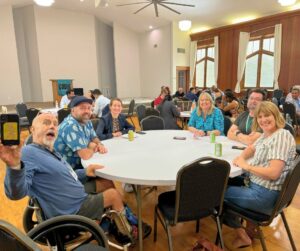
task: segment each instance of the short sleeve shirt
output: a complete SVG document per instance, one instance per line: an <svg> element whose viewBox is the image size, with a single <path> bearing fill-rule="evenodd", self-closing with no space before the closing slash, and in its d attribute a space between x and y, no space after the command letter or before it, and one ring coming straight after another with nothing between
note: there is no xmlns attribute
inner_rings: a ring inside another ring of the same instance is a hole
<svg viewBox="0 0 300 251"><path fill-rule="evenodd" d="M249 112L248 111L244 111L246 112L241 113L237 118L234 123L243 134L249 135L252 131L252 127L253 117L249 116Z"/></svg>
<svg viewBox="0 0 300 251"><path fill-rule="evenodd" d="M72 115L70 115L60 124L58 132L58 136L55 142L55 150L59 152L67 162L71 165L73 169L79 169L83 168L81 164L81 160L76 151L87 148L89 143L97 136L93 128L92 122L90 121L84 125L79 123Z"/></svg>
<svg viewBox="0 0 300 251"><path fill-rule="evenodd" d="M289 170L292 168L292 164L295 157L295 153L296 145L294 138L288 130L283 129L279 129L267 138L263 133L257 140L254 144L255 150L254 158L250 160L250 165L264 167L268 166L270 160L281 160L285 162L285 165L280 176L277 180L267 180L253 174L250 174L250 180L255 183L264 187L271 190L281 190L284 181L287 175Z"/></svg>

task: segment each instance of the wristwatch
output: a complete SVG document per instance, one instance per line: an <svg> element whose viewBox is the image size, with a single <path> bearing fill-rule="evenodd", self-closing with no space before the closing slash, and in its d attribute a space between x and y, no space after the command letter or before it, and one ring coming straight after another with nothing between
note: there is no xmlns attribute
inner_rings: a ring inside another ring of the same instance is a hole
<svg viewBox="0 0 300 251"><path fill-rule="evenodd" d="M235 136L238 136L241 132L242 131L237 131L235 134Z"/></svg>

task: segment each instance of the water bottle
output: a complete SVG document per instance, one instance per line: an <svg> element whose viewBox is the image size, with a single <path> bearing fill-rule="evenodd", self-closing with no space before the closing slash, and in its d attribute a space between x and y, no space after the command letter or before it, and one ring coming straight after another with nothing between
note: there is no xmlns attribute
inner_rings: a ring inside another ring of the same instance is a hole
<svg viewBox="0 0 300 251"><path fill-rule="evenodd" d="M214 132L211 132L210 137L210 141L211 143L215 143L216 139L216 136Z"/></svg>
<svg viewBox="0 0 300 251"><path fill-rule="evenodd" d="M134 139L134 134L133 130L129 130L128 133L128 137L129 141L133 141Z"/></svg>

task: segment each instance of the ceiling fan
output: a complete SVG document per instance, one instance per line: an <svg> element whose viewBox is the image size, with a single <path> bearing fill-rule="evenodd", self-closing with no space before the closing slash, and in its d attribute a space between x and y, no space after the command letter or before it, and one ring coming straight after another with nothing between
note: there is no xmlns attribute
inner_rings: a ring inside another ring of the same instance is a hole
<svg viewBox="0 0 300 251"><path fill-rule="evenodd" d="M164 7L165 8L169 10L178 14L182 14L181 13L174 9L168 6L169 5L175 5L189 7L195 7L195 5L185 4L178 3L172 2L167 1L169 0L147 0L143 2L128 3L126 4L120 4L116 6L123 6L141 4L145 4L145 5L133 13L136 14L138 13L149 6L153 4L154 6L156 17L159 17L158 10L158 6Z"/></svg>

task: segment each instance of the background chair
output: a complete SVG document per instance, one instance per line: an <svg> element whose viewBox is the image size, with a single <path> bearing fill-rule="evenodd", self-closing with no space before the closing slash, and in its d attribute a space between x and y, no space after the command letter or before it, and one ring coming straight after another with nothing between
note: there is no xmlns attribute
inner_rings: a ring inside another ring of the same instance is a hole
<svg viewBox="0 0 300 251"><path fill-rule="evenodd" d="M136 108L136 111L139 122L140 125L142 119L145 118L146 106L142 104L140 106L139 104Z"/></svg>
<svg viewBox="0 0 300 251"><path fill-rule="evenodd" d="M195 160L191 163L184 166L177 172L176 186L176 190L163 193L158 196L158 203L155 208L154 217L154 242L157 238L157 218L160 220L168 236L169 250L173 250L171 237L170 226L174 226L178 223L188 221L197 220L211 215L215 218L218 231L218 236L221 242L221 247L224 248L224 245L222 235L222 231L219 218L221 214L225 190L227 185L230 169L230 164L226 161L208 157ZM199 224L197 224L197 232L199 229Z"/></svg>
<svg viewBox="0 0 300 251"><path fill-rule="evenodd" d="M29 123L28 119L26 115L27 105L24 103L18 103L16 106L16 111L19 116L20 126L21 127L27 127L29 130Z"/></svg>
<svg viewBox="0 0 300 251"><path fill-rule="evenodd" d="M57 111L58 118L58 122L59 124L62 123L65 118L71 113L71 109L67 108L63 108Z"/></svg>
<svg viewBox="0 0 300 251"><path fill-rule="evenodd" d="M26 116L28 120L29 126L32 126L33 119L37 116L40 111L41 110L39 110L35 108L30 108L26 110Z"/></svg>
<svg viewBox="0 0 300 251"><path fill-rule="evenodd" d="M147 116L149 117L145 117L141 122L141 128L143 131L150 130L163 130L165 128L163 119L161 117L155 116Z"/></svg>
<svg viewBox="0 0 300 251"><path fill-rule="evenodd" d="M9 250L26 251L30 250L37 251L41 251L42 249L38 247L38 246L34 241L19 230L14 226L6 221L0 220L0 244L1 250Z"/></svg>
<svg viewBox="0 0 300 251"><path fill-rule="evenodd" d="M278 108L280 100L276 99L278 98L272 97L272 101L271 99L272 103L274 103Z"/></svg>
<svg viewBox="0 0 300 251"><path fill-rule="evenodd" d="M295 136L295 131L292 125L288 123L285 123L285 125L284 129L288 130L293 136L294 138Z"/></svg>
<svg viewBox="0 0 300 251"><path fill-rule="evenodd" d="M126 117L130 119L133 126L134 126L134 122L133 122L132 118L134 115L135 101L136 100L132 99L129 104L128 111L128 112L126 116Z"/></svg>
<svg viewBox="0 0 300 251"><path fill-rule="evenodd" d="M228 131L232 124L232 122L229 117L225 116L223 116L224 118L224 133L226 137L228 132Z"/></svg>
<svg viewBox="0 0 300 251"><path fill-rule="evenodd" d="M159 110L158 110L154 108L146 108L145 113L145 117L152 116L152 115L155 116L160 116L160 114Z"/></svg>
<svg viewBox="0 0 300 251"><path fill-rule="evenodd" d="M297 135L298 123L296 111L296 109L294 105L294 104L286 102L286 103L283 104L283 111L285 119L288 120L287 117L287 115L288 113L291 120L291 122L287 121L285 122L292 124L293 127L296 128L296 133Z"/></svg>
<svg viewBox="0 0 300 251"><path fill-rule="evenodd" d="M283 210L289 206L297 190L300 179L300 158L298 157L294 163L293 169L290 170L286 178L271 215L267 215L237 206L237 205L227 201L224 202L224 212L227 212L231 214L234 214L250 222L255 225L260 237L260 241L263 249L265 251L267 250L262 230L259 228L262 226L267 226L271 224L274 218L280 214L282 219L290 241L293 251L297 250L292 237L286 218Z"/></svg>
<svg viewBox="0 0 300 251"><path fill-rule="evenodd" d="M275 89L273 92L273 97L277 99L278 102L278 104L280 100L283 96L283 91L279 89Z"/></svg>

